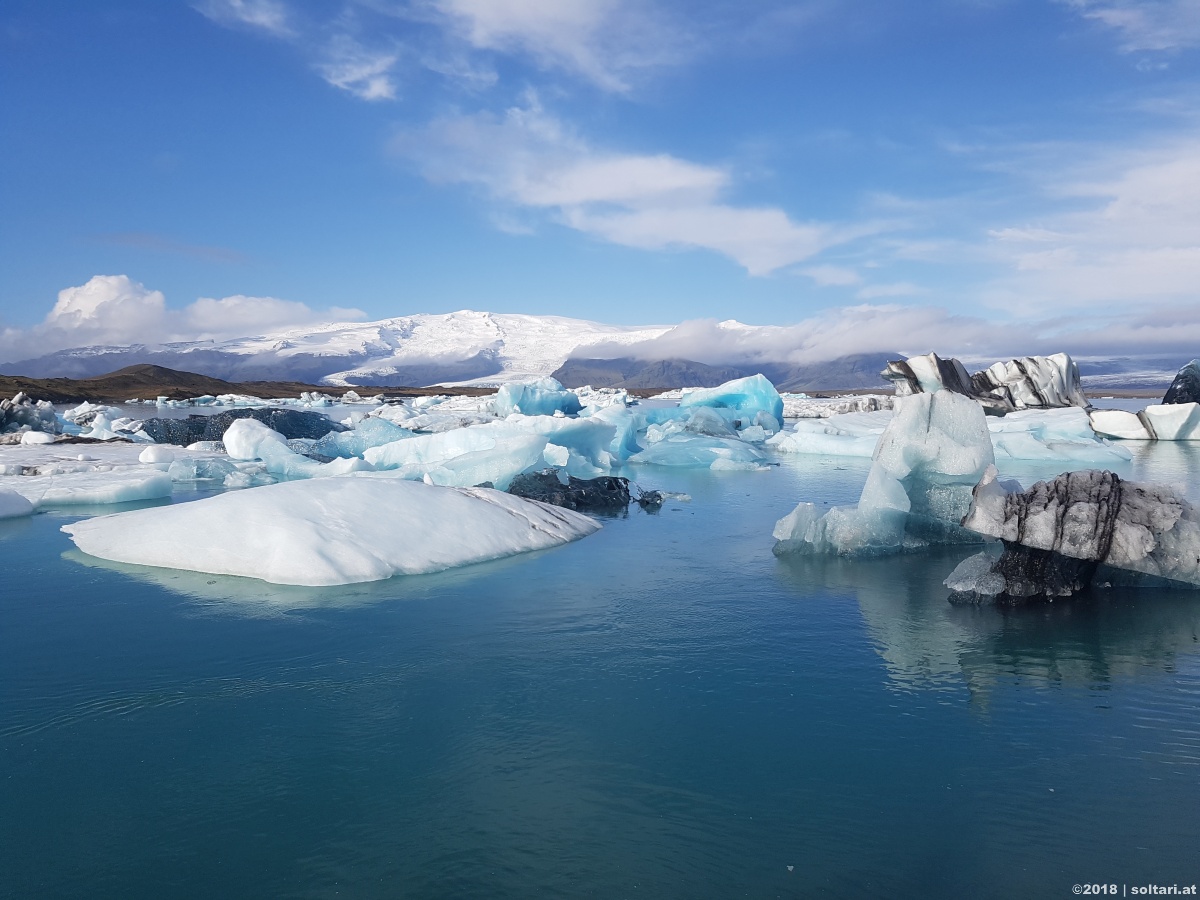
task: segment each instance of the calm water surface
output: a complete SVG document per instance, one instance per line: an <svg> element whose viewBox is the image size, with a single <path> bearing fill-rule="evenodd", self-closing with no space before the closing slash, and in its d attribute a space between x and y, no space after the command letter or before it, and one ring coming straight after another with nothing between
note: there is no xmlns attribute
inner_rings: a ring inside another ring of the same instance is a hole
<svg viewBox="0 0 1200 900"><path fill-rule="evenodd" d="M1200 880L1200 596L1191 592L1113 591L1091 599L1017 611L951 608L940 581L968 551L942 551L878 561L779 560L771 555L771 526L799 500L853 502L869 462L794 456L766 473L633 472L645 485L687 492L693 500L607 522L601 533L563 548L446 573L341 589L289 589L238 579L108 565L76 553L58 528L72 517L54 511L0 526L6 576L0 602L0 896L45 898L620 897L1065 897L1077 882L1190 884ZM1200 456L1184 446L1145 446L1122 474L1195 486ZM1060 467L1040 466L1018 475L1052 475Z"/></svg>

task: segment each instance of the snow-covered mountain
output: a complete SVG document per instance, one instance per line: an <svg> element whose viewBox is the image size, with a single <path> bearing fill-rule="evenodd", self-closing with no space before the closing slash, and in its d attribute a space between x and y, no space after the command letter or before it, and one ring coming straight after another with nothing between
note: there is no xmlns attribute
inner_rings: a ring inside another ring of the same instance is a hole
<svg viewBox="0 0 1200 900"><path fill-rule="evenodd" d="M628 346L661 336L671 327L624 327L562 317L488 313L467 310L443 315L413 315L366 323L336 323L237 339L148 345L84 347L61 351L2 367L5 372L40 377L92 377L135 363L150 363L233 381L290 380L341 385L400 384L417 385L472 382L496 383L552 373L572 355L585 354L590 346Z"/></svg>
<svg viewBox="0 0 1200 900"><path fill-rule="evenodd" d="M817 390L884 387L880 372L888 360L911 355L896 349L823 358L821 350L833 350L799 327L749 326L733 320L650 327L617 326L564 317L490 313L466 310L448 314L420 314L364 323L331 323L230 340L181 342L155 345L94 346L69 349L0 367L0 373L41 377L85 378L106 374L133 364L147 363L236 382L266 380L351 385L494 384L553 374L570 387L584 384L635 387L711 386L740 375L763 373L782 390ZM1112 357L1077 357L1085 387L1094 391L1130 387L1164 390L1186 358ZM1002 357L963 358L972 372ZM955 348L931 348L952 356Z"/></svg>

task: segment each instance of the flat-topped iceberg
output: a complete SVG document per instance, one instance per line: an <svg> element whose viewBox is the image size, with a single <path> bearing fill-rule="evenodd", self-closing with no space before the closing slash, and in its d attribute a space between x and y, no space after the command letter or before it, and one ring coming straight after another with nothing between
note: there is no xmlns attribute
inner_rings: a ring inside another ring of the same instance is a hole
<svg viewBox="0 0 1200 900"><path fill-rule="evenodd" d="M1015 482L1000 480L992 466L977 485L964 526L980 535L1002 539L1005 548L999 557L986 552L964 561L945 581L953 592L951 602L992 602L1012 604L1072 595L1098 580L1111 581L1126 573L1200 587L1200 514L1170 487L1126 482L1111 472L1092 470L1068 472L1023 491Z"/></svg>
<svg viewBox="0 0 1200 900"><path fill-rule="evenodd" d="M809 552L859 556L877 556L925 546L929 541L961 541L965 536L958 523L969 508L972 488L995 459L982 407L970 398L946 390L900 397L895 414L875 447L873 463L857 507L835 507L823 513L812 503L802 503L777 523L773 533L776 553Z"/></svg>
<svg viewBox="0 0 1200 900"><path fill-rule="evenodd" d="M1091 411L1090 418L1093 429L1099 434L1118 439L1146 441L1183 441L1200 440L1200 402L1177 402L1148 406L1136 413L1122 410L1101 409Z"/></svg>
<svg viewBox="0 0 1200 900"><path fill-rule="evenodd" d="M62 527L85 553L118 562L248 577L278 584L325 586L380 580L399 574L427 573L560 545L596 532L601 526L585 515L487 489L442 487L387 477L361 475L277 484L181 504L93 518Z"/></svg>
<svg viewBox="0 0 1200 900"><path fill-rule="evenodd" d="M87 471L45 475L29 475L4 479L4 488L25 497L35 508L46 506L87 506L162 499L170 496L173 490L172 478L165 472L145 467L131 467L100 471Z"/></svg>

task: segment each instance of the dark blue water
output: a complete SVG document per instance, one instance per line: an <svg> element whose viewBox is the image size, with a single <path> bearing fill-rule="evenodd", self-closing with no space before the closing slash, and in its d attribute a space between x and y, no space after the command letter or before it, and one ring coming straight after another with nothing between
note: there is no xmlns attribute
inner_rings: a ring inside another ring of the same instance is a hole
<svg viewBox="0 0 1200 900"><path fill-rule="evenodd" d="M342 589L286 589L238 579L104 565L73 552L55 512L0 525L6 577L0 603L0 897L214 897L1069 897L1076 882L1189 883L1200 880L1200 598L1194 592L1114 591L1086 600L1016 611L951 608L941 581L965 553L944 551L879 561L779 560L771 555L770 527L800 499L845 502L857 495L868 461L793 458L768 473L636 473L646 484L689 492L693 501L610 521L598 535L559 549L452 572ZM1128 470L1195 481L1196 457L1172 447Z"/></svg>

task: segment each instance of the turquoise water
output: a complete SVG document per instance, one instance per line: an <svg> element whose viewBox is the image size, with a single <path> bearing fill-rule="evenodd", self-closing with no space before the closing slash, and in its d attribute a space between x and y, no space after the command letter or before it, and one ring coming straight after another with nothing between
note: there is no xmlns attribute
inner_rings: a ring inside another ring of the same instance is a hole
<svg viewBox="0 0 1200 900"><path fill-rule="evenodd" d="M49 897L1065 897L1076 883L1187 884L1200 880L1196 816L1200 803L1200 596L1190 592L1114 591L1093 599L1015 611L951 608L940 581L968 551L944 551L878 561L778 560L771 553L770 527L799 500L852 502L869 461L795 457L765 473L634 472L648 486L688 492L693 500L607 522L601 533L563 548L447 573L342 589L286 589L243 580L103 564L75 553L58 527L75 516L52 512L0 525L6 575L0 606L0 897ZM1200 458L1185 447L1144 447L1126 473L1195 487Z"/></svg>

